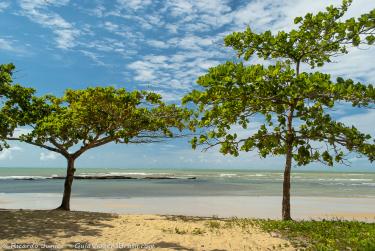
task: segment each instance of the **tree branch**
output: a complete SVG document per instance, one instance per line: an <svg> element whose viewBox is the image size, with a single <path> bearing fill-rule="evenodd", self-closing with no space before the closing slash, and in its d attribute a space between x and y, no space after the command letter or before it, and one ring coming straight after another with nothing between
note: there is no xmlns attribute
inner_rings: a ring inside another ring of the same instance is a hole
<svg viewBox="0 0 375 251"><path fill-rule="evenodd" d="M10 140L23 142L26 143L40 147L48 150L51 151L58 153L65 156L65 153L61 151L59 150L61 149L58 149L45 145L29 141L25 141L21 139L17 138L6 138L6 140Z"/></svg>

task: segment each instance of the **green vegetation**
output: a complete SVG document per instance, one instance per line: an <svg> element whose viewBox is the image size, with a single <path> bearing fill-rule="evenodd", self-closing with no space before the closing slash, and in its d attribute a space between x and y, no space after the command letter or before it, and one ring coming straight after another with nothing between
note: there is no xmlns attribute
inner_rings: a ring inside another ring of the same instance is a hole
<svg viewBox="0 0 375 251"><path fill-rule="evenodd" d="M205 231L203 229L199 228L195 228L192 230L192 234L195 235L201 235L205 233Z"/></svg>
<svg viewBox="0 0 375 251"><path fill-rule="evenodd" d="M2 104L7 102L9 104L25 109L27 108L28 101L30 101L35 91L30 88L25 88L18 84L14 84L12 77L15 67L13 64L0 64L0 100ZM12 116L7 116L0 112L0 152L4 147L7 148L10 146L6 143L6 139L9 135L13 135L14 131L16 127L24 124L28 122L28 117L20 117L16 119Z"/></svg>
<svg viewBox="0 0 375 251"><path fill-rule="evenodd" d="M375 223L367 223L355 221L343 221L339 220L331 221L290 221L268 220L242 219L231 219L226 223L226 227L240 226L244 230L249 227L258 226L263 230L279 237L288 239L295 248L306 250L362 250L375 250Z"/></svg>
<svg viewBox="0 0 375 251"><path fill-rule="evenodd" d="M209 221L205 224L208 228L213 229L220 229L221 225L220 222L216 221Z"/></svg>
<svg viewBox="0 0 375 251"><path fill-rule="evenodd" d="M175 227L175 233L178 234L183 235L188 233L188 231L184 230L180 230L179 228Z"/></svg>
<svg viewBox="0 0 375 251"><path fill-rule="evenodd" d="M346 155L352 152L365 156L371 161L375 160L375 144L370 135L360 132L357 128L337 121L329 114L337 105L350 104L355 108L373 108L375 101L375 87L339 77L335 82L330 75L312 70L330 62L333 57L349 53L349 46L356 47L363 44L373 45L375 38L375 9L357 18L342 20L352 1L344 1L340 7L328 6L326 11L295 18L296 29L289 31L255 33L248 27L244 32L235 32L225 37L225 44L235 49L240 59L234 62L229 61L210 69L208 73L198 78L198 84L202 87L202 91L194 90L183 99L184 104L191 102L197 106L196 118L190 122L193 128L199 129L200 135L191 141L193 149L202 144L206 150L219 145L221 153L238 156L240 151L246 152L256 150L261 157L285 155L282 210L282 219L291 220L290 203L291 168L293 160L299 167L318 161L330 166L336 163L347 164ZM270 65L248 64L240 60L246 61L252 58L269 60ZM306 67L306 72L301 71L303 63Z"/></svg>
<svg viewBox="0 0 375 251"><path fill-rule="evenodd" d="M64 193L61 205L58 209L70 210L70 198L75 169L74 164L75 160L88 150L110 143L134 144L159 142L166 138L174 137L172 130L179 131L184 130L186 121L191 114L188 110L179 108L175 105L168 105L162 102L160 95L143 91L135 91L129 92L122 88L118 89L111 87L96 87L83 90L66 90L62 97L57 97L50 95L25 99L26 106L21 106L11 100L6 102L2 108L1 115L11 120L20 121L31 128L30 131L16 137L9 136L6 140L16 140L40 147L60 154L67 159L67 173L64 186Z"/></svg>

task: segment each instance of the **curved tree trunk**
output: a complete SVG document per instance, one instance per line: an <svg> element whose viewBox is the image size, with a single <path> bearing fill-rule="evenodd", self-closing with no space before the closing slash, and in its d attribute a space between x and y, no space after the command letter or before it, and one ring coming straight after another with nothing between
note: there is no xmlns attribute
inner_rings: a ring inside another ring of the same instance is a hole
<svg viewBox="0 0 375 251"><path fill-rule="evenodd" d="M290 177L291 173L292 153L292 146L288 145L286 156L286 160L284 172L283 191L282 210L282 219L285 220L291 220L290 203Z"/></svg>
<svg viewBox="0 0 375 251"><path fill-rule="evenodd" d="M64 185L64 190L62 202L60 206L57 209L63 210L70 211L70 205L71 189L74 177L75 168L74 167L74 163L75 159L73 157L69 157L68 159L67 157L67 172Z"/></svg>

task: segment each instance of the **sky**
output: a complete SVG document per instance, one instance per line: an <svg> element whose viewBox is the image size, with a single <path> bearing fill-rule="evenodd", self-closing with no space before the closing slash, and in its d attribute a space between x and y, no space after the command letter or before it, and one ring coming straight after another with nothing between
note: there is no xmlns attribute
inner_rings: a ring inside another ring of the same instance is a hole
<svg viewBox="0 0 375 251"><path fill-rule="evenodd" d="M15 82L37 89L38 94L52 93L60 96L66 88L79 89L97 85L124 87L130 90L143 89L160 93L167 102L176 103L186 94L197 87L196 79L211 67L235 58L235 52L223 45L223 37L235 31L243 31L248 25L257 32L287 30L293 28L293 19L306 13L319 11L329 4L339 5L341 1L305 0L199 0L168 0L162 1L142 0L79 0L0 0L0 63L13 62L17 68L14 78ZM77 160L77 166L88 167L155 168L188 168L281 169L284 164L283 157L260 159L255 152L243 153L238 157L223 156L215 149L205 152L199 150L193 151L186 139L178 139L159 144L137 145L118 145L112 144L88 151ZM375 46L371 48L351 49L350 54L336 58L334 63L324 66L321 71L337 76L348 77L366 84L375 83L375 66L374 62ZM65 159L54 153L18 142L0 153L0 167L65 167ZM341 106L333 112L336 119L356 126L364 132L374 135L375 110L354 111L345 106ZM375 8L375 0L355 0L346 17L358 16ZM351 158L353 170L371 171L375 169L366 159L353 156ZM313 163L307 169L323 169L332 170ZM342 170L348 167L337 167L333 170ZM255 59L250 62L255 63L260 60ZM17 133L23 132L21 127Z"/></svg>

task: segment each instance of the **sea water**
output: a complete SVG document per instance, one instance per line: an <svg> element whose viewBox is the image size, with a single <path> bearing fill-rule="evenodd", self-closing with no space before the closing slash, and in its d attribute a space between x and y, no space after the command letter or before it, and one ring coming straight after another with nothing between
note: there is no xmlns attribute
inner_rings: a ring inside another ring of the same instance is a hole
<svg viewBox="0 0 375 251"><path fill-rule="evenodd" d="M280 196L282 192L283 171L243 170L236 170L174 169L149 169L77 168L76 175L101 176L126 176L138 179L73 180L73 196L80 197L121 198L203 196ZM331 172L293 171L291 189L292 196L317 197L341 197L364 198L375 197L375 173L337 172ZM36 193L40 194L59 193L63 191L64 179L50 179L55 176L62 176L66 173L64 168L0 168L0 193L9 195L16 194ZM176 179L143 179L146 177L167 177Z"/></svg>

